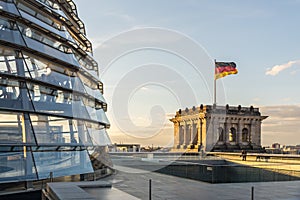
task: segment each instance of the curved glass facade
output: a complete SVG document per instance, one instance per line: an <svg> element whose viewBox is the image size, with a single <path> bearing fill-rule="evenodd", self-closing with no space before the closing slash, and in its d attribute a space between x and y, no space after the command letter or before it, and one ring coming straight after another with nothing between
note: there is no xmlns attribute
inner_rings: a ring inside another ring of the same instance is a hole
<svg viewBox="0 0 300 200"><path fill-rule="evenodd" d="M0 0L0 7L0 151L0 183L9 182L38 180L48 178L51 171L54 177L90 173L94 171L91 161L90 156L97 147L111 144L106 130L110 125L105 113L107 108L106 102L103 96L103 85L98 76L98 65L92 57L92 45L86 37L84 25L77 15L76 7L72 0Z"/></svg>

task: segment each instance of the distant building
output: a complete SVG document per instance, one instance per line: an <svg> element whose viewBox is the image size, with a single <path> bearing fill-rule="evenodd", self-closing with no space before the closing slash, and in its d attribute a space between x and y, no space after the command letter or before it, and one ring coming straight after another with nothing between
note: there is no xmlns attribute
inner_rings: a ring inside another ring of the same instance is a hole
<svg viewBox="0 0 300 200"><path fill-rule="evenodd" d="M141 146L140 144L115 144L109 147L110 148L110 152L140 152Z"/></svg>
<svg viewBox="0 0 300 200"><path fill-rule="evenodd" d="M263 120L267 118L267 116L262 116L258 108L250 107L243 107L239 106L235 107L227 105L223 106L202 105L199 107L194 107L190 109L181 110L177 111L174 118L170 119L174 124L174 146L173 151L187 151L194 152L202 150L205 151L229 151L227 152L239 151L243 149L255 152L263 151L261 144L261 124Z"/></svg>
<svg viewBox="0 0 300 200"><path fill-rule="evenodd" d="M300 154L300 145L295 145L297 146L291 145L280 145L279 143L275 143L270 147L264 147L266 151L266 153L275 154Z"/></svg>
<svg viewBox="0 0 300 200"><path fill-rule="evenodd" d="M278 143L273 143L272 146L272 148L279 149L280 149L280 144Z"/></svg>

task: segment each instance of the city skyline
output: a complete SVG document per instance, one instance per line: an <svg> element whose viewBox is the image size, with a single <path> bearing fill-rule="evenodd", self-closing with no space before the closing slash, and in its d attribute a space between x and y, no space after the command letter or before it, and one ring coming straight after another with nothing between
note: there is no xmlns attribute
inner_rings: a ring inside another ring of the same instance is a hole
<svg viewBox="0 0 300 200"><path fill-rule="evenodd" d="M262 145L269 145L275 142L294 145L300 143L299 131L300 119L299 93L297 93L297 86L299 82L299 56L300 50L298 45L299 39L296 32L300 29L295 26L300 17L296 9L300 6L300 2L295 0L270 2L268 1L253 1L249 2L229 1L224 2L216 1L153 1L149 2L131 1L126 2L118 1L107 2L95 0L91 1L94 7L86 6L84 0L75 0L79 10L79 17L85 21L87 28L87 33L93 44L95 51L94 55L99 63L101 74L106 62L101 54L106 47L105 45L127 32L144 29L151 27L158 28L190 38L207 52L207 57L203 59L213 70L213 59L220 61L232 61L236 62L239 74L223 78L218 84L223 86L218 91L220 105L238 105L259 107L262 114L271 116L262 125ZM112 78L108 75L109 69L102 78L105 84L104 95L108 102L108 114L112 127L109 133L114 142L135 141L142 143L164 145L172 142L173 132L171 125L167 120L180 108L182 109L193 106L190 101L185 105L176 102L171 94L165 97L161 85L145 85L132 93L128 102L130 119L124 119L131 121L142 127L152 123L151 110L157 111L154 117L162 120L165 116L162 134L156 132L150 137L143 140L134 135L119 134L120 128L114 121L115 116L111 116L112 107L117 104L111 103L116 82L111 82L106 78ZM194 80L179 67L186 66L178 58L165 53L147 50L124 57L114 64L115 69L132 70L131 66L147 65L154 63L151 67L167 66L177 70L188 81ZM207 81L209 91L205 91L203 96L197 94L195 106L212 103L212 72L203 73ZM171 38L163 37L157 40L166 40ZM164 114L158 105L161 104L164 109ZM127 42L134 41L132 36ZM204 84L199 88L205 88ZM153 98L149 98L150 92ZM157 121L158 125L163 126Z"/></svg>

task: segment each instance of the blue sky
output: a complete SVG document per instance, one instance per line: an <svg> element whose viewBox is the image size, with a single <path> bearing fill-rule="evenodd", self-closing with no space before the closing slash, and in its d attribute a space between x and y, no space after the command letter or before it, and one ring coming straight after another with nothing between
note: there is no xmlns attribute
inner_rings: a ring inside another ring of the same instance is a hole
<svg viewBox="0 0 300 200"><path fill-rule="evenodd" d="M216 59L220 61L232 61L236 62L239 73L222 79L218 84L221 104L239 105L248 106L252 105L259 106L263 114L271 116L264 122L262 139L264 146L276 142L284 144L300 144L300 131L298 130L300 118L299 107L300 94L298 90L300 70L300 38L299 34L300 0L269 1L265 0L244 1L232 0L227 1L215 0L188 0L184 1L174 0L157 0L147 1L129 0L125 1L119 0L104 1L100 0L75 0L80 17L85 23L88 36L94 44L95 55L101 69L106 69L107 57L113 58L114 52L109 55L105 45L110 45L114 42L129 48L131 40L140 36L132 34L126 35L128 39L126 44L120 42L125 32L151 27L169 30L168 34L175 38L180 35L204 48L204 52L199 50L205 63L209 63L208 59ZM166 145L172 142L172 125L165 121L162 130L154 133L148 138L141 139L137 134L133 135L127 133L133 130L122 127L122 122L116 124L114 119L125 122L132 121L136 125L133 132L143 130L144 126L150 127L161 126L160 121L155 122L154 118L162 120L173 115L179 107L191 107L193 101L184 104L176 101L176 96L161 83L157 85L146 82L140 85L128 96L129 118L120 119L117 113L113 116L111 108L108 112L112 125L111 136L114 142L139 142L143 144L153 144ZM196 104L211 104L211 91L205 91L205 83L212 89L211 74L201 71L205 78L198 83L191 74L186 73L191 66L172 54L151 49L128 54L122 57L112 64L103 76L105 87L105 97L109 103L109 108L115 105L123 106L113 102L114 92L123 78L143 65L165 66L169 71L176 72L173 77L178 77L180 73L194 90L204 91L200 94L196 91ZM143 41L139 44L149 45L148 41ZM188 53L192 54L193 50L187 48ZM162 41L172 38L162 37ZM147 75L137 74L143 76L147 79ZM207 52L207 57L202 53ZM194 85L200 85L200 89ZM163 92L166 88L168 92Z"/></svg>

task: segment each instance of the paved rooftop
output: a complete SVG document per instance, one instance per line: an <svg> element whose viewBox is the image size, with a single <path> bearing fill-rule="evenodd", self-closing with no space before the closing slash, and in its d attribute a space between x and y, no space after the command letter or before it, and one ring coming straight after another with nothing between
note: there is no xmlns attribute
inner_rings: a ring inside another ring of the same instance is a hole
<svg viewBox="0 0 300 200"><path fill-rule="evenodd" d="M129 168L121 166L114 166L118 170L115 175L105 178L104 180L109 181L113 187L141 199L149 199L149 192L148 188L149 184L149 179L152 179L152 199L156 200L163 199L187 199L191 200L195 199L200 200L222 200L251 199L251 187L254 186L254 199L265 200L296 200L300 200L300 181L280 182L266 182L244 183L211 184L203 182L166 175L162 174Z"/></svg>
<svg viewBox="0 0 300 200"><path fill-rule="evenodd" d="M127 200L136 200L139 199L125 192L119 190L115 188L113 188L109 182L101 181L88 181L86 182L57 182L47 183L46 192L43 192L43 197L47 196L47 199L68 200L76 200L74 199L83 200L81 199L88 200L118 200L122 199Z"/></svg>

